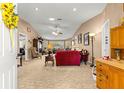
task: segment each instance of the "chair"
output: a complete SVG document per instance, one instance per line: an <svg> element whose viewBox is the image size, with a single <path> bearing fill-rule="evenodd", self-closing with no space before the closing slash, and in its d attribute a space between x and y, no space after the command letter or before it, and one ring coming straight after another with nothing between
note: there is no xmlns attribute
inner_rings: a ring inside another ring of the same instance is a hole
<svg viewBox="0 0 124 93"><path fill-rule="evenodd" d="M45 57L45 66L47 66L47 64L50 60L52 62L52 66L54 66L54 59L52 55L51 56L52 52L50 50L48 53L48 56Z"/></svg>
<svg viewBox="0 0 124 93"><path fill-rule="evenodd" d="M87 64L88 58L89 53L88 52L87 50L82 50L80 53L81 57L80 61L82 62L82 61L86 64Z"/></svg>
<svg viewBox="0 0 124 93"><path fill-rule="evenodd" d="M30 51L31 49L31 52L32 58L36 58L40 57L39 53L37 52L35 47L31 47Z"/></svg>

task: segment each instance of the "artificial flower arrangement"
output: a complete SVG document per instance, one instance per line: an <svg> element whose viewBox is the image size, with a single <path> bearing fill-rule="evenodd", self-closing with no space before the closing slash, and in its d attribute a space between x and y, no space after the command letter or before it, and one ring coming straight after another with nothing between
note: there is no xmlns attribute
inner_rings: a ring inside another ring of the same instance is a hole
<svg viewBox="0 0 124 93"><path fill-rule="evenodd" d="M19 18L17 14L15 14L14 9L15 7L13 3L2 3L0 6L0 7L2 11L2 19L7 28L11 29L10 30L10 37L12 45L12 47L14 47L13 34L13 29L17 28L18 24Z"/></svg>

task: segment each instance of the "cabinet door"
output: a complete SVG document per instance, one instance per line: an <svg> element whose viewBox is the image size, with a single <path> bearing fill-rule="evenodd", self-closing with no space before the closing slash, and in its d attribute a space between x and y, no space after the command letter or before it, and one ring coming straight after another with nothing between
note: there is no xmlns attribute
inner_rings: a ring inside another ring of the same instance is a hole
<svg viewBox="0 0 124 93"><path fill-rule="evenodd" d="M108 89L109 87L109 82L107 76L102 74L101 73L97 71L97 75L96 82L97 87L101 89Z"/></svg>
<svg viewBox="0 0 124 93"><path fill-rule="evenodd" d="M115 29L111 29L111 48L118 48L119 46L119 33L117 29L118 28L113 28Z"/></svg>
<svg viewBox="0 0 124 93"><path fill-rule="evenodd" d="M109 70L110 70L109 77L109 87L112 89L118 89L119 87L119 72L116 68L112 67L110 67Z"/></svg>
<svg viewBox="0 0 124 93"><path fill-rule="evenodd" d="M119 87L120 89L124 89L124 70L122 71L121 69L119 72Z"/></svg>
<svg viewBox="0 0 124 93"><path fill-rule="evenodd" d="M124 48L124 28L122 27L118 29L119 35L119 46L120 48Z"/></svg>
<svg viewBox="0 0 124 93"><path fill-rule="evenodd" d="M107 89L108 88L107 85L107 80L102 79L104 78L97 77L96 82L97 87L101 89Z"/></svg>

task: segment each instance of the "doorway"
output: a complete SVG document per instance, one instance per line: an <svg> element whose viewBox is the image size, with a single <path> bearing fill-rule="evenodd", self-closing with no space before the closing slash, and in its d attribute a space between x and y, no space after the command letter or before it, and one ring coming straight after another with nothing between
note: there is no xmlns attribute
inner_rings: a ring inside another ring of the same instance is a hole
<svg viewBox="0 0 124 93"><path fill-rule="evenodd" d="M19 52L20 53L22 53L23 57L23 61L29 60L28 59L28 55L27 42L27 35L23 33L19 33L19 40L18 38L19 42L19 46L18 44L19 48L18 46Z"/></svg>

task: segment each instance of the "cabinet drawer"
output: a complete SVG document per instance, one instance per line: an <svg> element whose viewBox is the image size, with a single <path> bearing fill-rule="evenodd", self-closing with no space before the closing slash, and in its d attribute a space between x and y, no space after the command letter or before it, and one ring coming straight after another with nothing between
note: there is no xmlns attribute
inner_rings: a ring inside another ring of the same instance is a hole
<svg viewBox="0 0 124 93"><path fill-rule="evenodd" d="M99 62L97 62L96 65L96 70L101 73L103 74L107 74L107 72L109 68L108 66Z"/></svg>
<svg viewBox="0 0 124 93"><path fill-rule="evenodd" d="M108 88L107 84L107 80L103 79L104 78L97 77L96 82L98 88L104 89Z"/></svg>
<svg viewBox="0 0 124 93"><path fill-rule="evenodd" d="M108 75L104 75L98 72L97 71L96 75L98 78L106 80L108 79Z"/></svg>

